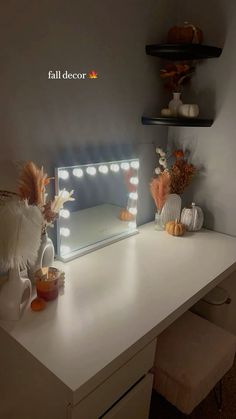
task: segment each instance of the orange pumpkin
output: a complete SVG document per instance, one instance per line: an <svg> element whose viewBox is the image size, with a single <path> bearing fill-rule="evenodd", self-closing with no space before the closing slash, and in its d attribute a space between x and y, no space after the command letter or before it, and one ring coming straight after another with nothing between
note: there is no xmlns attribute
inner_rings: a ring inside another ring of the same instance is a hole
<svg viewBox="0 0 236 419"><path fill-rule="evenodd" d="M134 217L127 209L121 209L119 216L119 219L122 221L131 221L135 218Z"/></svg>
<svg viewBox="0 0 236 419"><path fill-rule="evenodd" d="M41 311L46 307L46 303L43 299L39 298L35 298L31 303L31 309L34 311Z"/></svg>
<svg viewBox="0 0 236 419"><path fill-rule="evenodd" d="M182 236L185 232L185 226L181 223L176 220L174 221L170 221L166 223L165 230L170 234L174 236Z"/></svg>
<svg viewBox="0 0 236 419"><path fill-rule="evenodd" d="M191 44L201 44L203 41L203 33L201 29L188 22L185 22L183 26L175 26L170 29L168 33L167 39L168 43L174 44L178 43Z"/></svg>

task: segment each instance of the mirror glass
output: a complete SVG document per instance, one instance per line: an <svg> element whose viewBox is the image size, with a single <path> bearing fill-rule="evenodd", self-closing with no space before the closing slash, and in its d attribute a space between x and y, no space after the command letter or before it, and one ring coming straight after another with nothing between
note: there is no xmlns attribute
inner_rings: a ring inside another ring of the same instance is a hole
<svg viewBox="0 0 236 419"><path fill-rule="evenodd" d="M55 176L57 193L65 189L69 191L73 190L75 200L67 202L64 207L60 212L57 224L57 250L58 256L62 261L67 261L107 244L113 242L137 232L136 219L137 210L138 188L139 178L138 180L139 159L115 161L84 165L57 168Z"/></svg>

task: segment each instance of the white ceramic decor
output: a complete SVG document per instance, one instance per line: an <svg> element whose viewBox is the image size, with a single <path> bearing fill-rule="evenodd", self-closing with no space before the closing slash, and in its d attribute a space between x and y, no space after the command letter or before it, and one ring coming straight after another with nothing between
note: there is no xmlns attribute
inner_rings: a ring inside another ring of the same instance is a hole
<svg viewBox="0 0 236 419"><path fill-rule="evenodd" d="M173 99L170 101L168 106L171 112L171 116L173 117L177 117L179 109L183 102L182 102L180 98L181 94L182 93L177 92L173 92Z"/></svg>
<svg viewBox="0 0 236 419"><path fill-rule="evenodd" d="M162 224L164 227L166 223L173 220L180 219L181 211L181 205L182 201L180 196L176 194L170 194L167 199L162 209L161 216Z"/></svg>
<svg viewBox="0 0 236 419"><path fill-rule="evenodd" d="M27 276L26 268L24 271L20 271L19 267L8 270L8 279L2 285L0 289L0 319L5 320L19 320L23 313L31 298L31 282Z"/></svg>
<svg viewBox="0 0 236 419"><path fill-rule="evenodd" d="M196 104L181 104L178 110L180 116L187 118L197 118L199 114L199 106Z"/></svg>
<svg viewBox="0 0 236 419"><path fill-rule="evenodd" d="M52 241L48 236L47 231L44 235L43 233L41 244L38 253L38 258L37 263L38 261L39 268L44 267L48 267L53 266L55 253L54 248L54 246Z"/></svg>
<svg viewBox="0 0 236 419"><path fill-rule="evenodd" d="M195 203L192 203L192 207L190 208L184 208L182 211L181 217L181 221L185 226L188 231L197 231L201 229L203 225L204 219L204 215L202 209L198 206L195 205Z"/></svg>

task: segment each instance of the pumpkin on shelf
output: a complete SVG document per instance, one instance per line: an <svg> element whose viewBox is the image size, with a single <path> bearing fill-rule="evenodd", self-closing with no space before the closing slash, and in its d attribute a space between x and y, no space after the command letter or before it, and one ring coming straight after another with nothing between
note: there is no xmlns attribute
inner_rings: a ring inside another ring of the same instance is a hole
<svg viewBox="0 0 236 419"><path fill-rule="evenodd" d="M175 26L171 28L168 32L167 41L171 44L201 44L203 41L203 33L201 29L192 24L188 22L184 22L184 26Z"/></svg>
<svg viewBox="0 0 236 419"><path fill-rule="evenodd" d="M122 221L133 221L134 217L135 216L131 214L127 209L123 208L122 210L121 208L119 215L119 219Z"/></svg>
<svg viewBox="0 0 236 419"><path fill-rule="evenodd" d="M179 106L178 110L179 116L186 118L197 118L199 114L199 106L196 104L183 104Z"/></svg>
<svg viewBox="0 0 236 419"><path fill-rule="evenodd" d="M173 221L171 221L167 222L165 226L165 230L170 234L174 236L182 236L185 232L185 227L182 223L177 220Z"/></svg>

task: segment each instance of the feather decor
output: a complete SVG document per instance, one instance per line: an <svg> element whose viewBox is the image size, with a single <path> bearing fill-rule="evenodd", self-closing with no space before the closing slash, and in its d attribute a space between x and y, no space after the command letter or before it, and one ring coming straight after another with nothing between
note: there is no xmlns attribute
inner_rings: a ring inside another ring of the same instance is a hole
<svg viewBox="0 0 236 419"><path fill-rule="evenodd" d="M153 178L150 184L150 190L156 206L158 210L161 210L165 203L167 198L170 191L170 176L168 171L162 171L158 176L158 177Z"/></svg>
<svg viewBox="0 0 236 419"><path fill-rule="evenodd" d="M32 161L28 161L23 167L21 171L18 185L19 187L19 194L22 199L27 199L30 205L42 206L45 202L45 186L49 184L50 179L45 172L44 174L43 166L40 170Z"/></svg>
<svg viewBox="0 0 236 419"><path fill-rule="evenodd" d="M37 252L40 245L42 225L43 225L43 217L40 209L36 206L28 205L27 201L12 200L12 201L7 202L0 206L0 270L6 272L10 269L18 266L22 267L28 262L34 262L37 256Z"/></svg>

